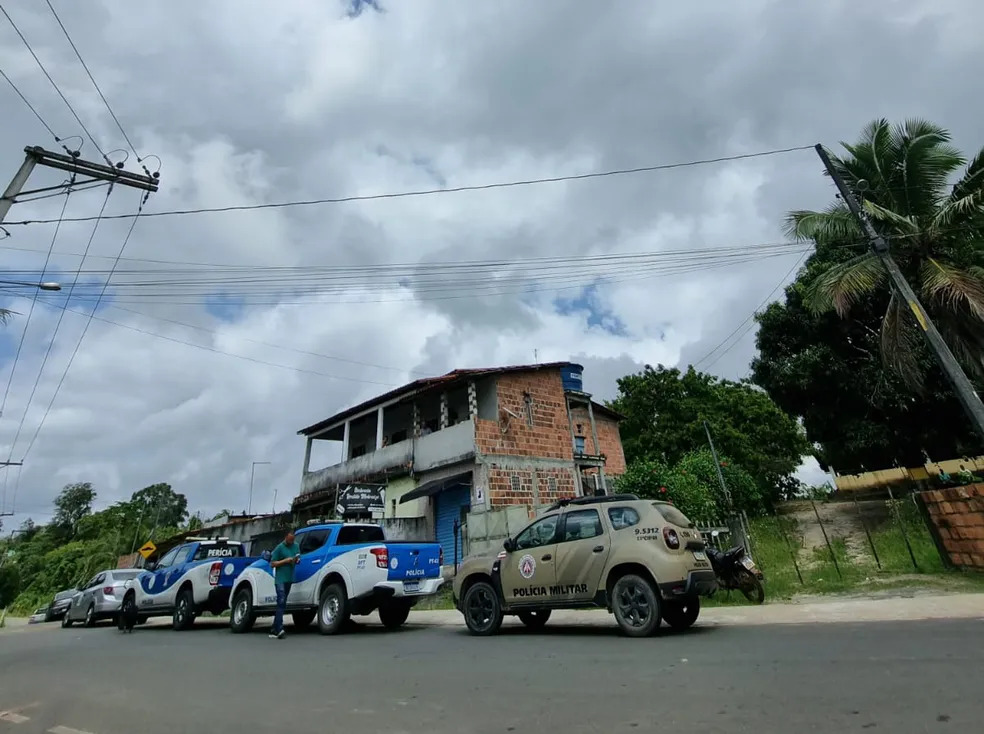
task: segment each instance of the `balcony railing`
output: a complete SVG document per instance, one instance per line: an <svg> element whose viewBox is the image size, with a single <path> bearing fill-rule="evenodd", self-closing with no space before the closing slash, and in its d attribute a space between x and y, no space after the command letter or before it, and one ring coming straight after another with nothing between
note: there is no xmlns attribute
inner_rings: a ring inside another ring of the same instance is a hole
<svg viewBox="0 0 984 734"><path fill-rule="evenodd" d="M473 421L469 419L449 427L415 439L410 439L386 446L374 451L325 468L308 472L303 475L301 493L305 494L325 489L337 484L343 484L366 479L382 473L404 468L408 470L411 466L415 472L421 472L469 459L475 455L475 431Z"/></svg>

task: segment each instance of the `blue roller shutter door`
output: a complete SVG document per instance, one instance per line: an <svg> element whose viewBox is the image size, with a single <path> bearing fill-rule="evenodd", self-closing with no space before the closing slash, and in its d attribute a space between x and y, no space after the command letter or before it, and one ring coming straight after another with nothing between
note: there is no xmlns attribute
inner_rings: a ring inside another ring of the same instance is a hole
<svg viewBox="0 0 984 734"><path fill-rule="evenodd" d="M460 523L463 507L467 511L470 507L470 487L462 486L444 490L435 496L435 521L437 542L442 546L445 565L453 565L454 561L455 545L454 524L457 519ZM458 542L458 557L460 561L463 554L461 547L461 537L459 531Z"/></svg>

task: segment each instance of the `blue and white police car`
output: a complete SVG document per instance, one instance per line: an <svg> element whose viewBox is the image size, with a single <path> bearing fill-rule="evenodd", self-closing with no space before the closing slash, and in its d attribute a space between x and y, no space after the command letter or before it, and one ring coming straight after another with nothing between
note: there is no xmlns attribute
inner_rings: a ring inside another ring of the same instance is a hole
<svg viewBox="0 0 984 734"><path fill-rule="evenodd" d="M296 541L299 545L300 559L294 570L294 580L286 605L296 628L308 627L316 618L321 634L337 634L351 615L367 615L377 610L384 627L397 628L407 620L411 608L422 598L436 593L442 586L443 553L439 544L408 541L385 541L382 526L366 523L337 523L312 524L296 531ZM235 632L246 632L252 628L257 616L273 614L276 606L274 572L268 560L260 560L247 567L235 581L232 599L231 629Z"/></svg>

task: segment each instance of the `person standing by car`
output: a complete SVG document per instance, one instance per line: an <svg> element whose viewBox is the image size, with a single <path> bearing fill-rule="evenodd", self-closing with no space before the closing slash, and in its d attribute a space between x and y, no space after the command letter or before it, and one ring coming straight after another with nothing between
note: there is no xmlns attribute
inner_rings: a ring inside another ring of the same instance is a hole
<svg viewBox="0 0 984 734"><path fill-rule="evenodd" d="M287 601L294 578L294 568L300 556L299 547L295 542L295 534L293 530L288 530L284 540L273 551L270 564L274 571L274 577L276 593L276 608L273 625L268 637L282 639L286 636L283 627L283 618L286 607Z"/></svg>

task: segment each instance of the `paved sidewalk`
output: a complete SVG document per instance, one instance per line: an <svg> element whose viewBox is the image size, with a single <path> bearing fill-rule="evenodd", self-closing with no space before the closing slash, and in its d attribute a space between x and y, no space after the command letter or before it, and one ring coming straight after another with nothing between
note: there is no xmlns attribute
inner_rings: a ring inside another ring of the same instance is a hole
<svg viewBox="0 0 984 734"><path fill-rule="evenodd" d="M697 624L704 626L737 626L927 620L938 619L984 619L984 593L970 594L928 595L874 599L835 599L797 603L767 603L761 606L713 607L703 610ZM551 625L578 626L602 626L615 624L611 615L601 610L583 611L556 611L551 618ZM412 611L408 623L415 626L458 627L463 625L462 614L453 610L441 611ZM6 627L0 633L27 628L27 618L8 618ZM216 626L228 625L227 619L201 619L200 623ZM170 617L150 619L149 625L170 625ZM507 617L505 624L521 624L515 617ZM51 628L58 625L30 625L31 629ZM259 618L258 627L269 623L268 618ZM372 623L379 622L375 614L370 617Z"/></svg>

